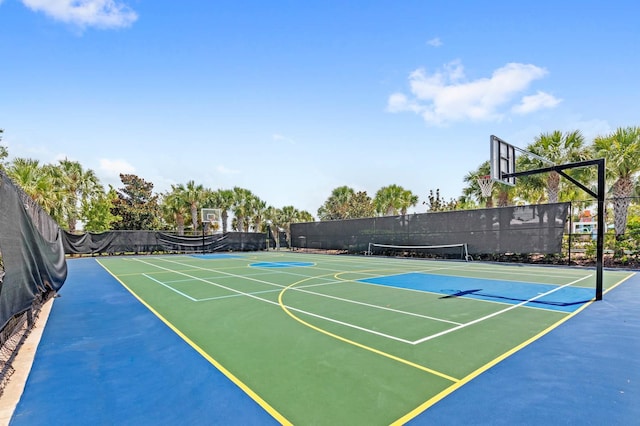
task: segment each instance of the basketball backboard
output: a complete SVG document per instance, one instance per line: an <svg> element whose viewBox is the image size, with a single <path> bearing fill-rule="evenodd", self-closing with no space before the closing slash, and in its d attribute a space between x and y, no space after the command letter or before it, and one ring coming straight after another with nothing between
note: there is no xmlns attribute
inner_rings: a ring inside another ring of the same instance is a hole
<svg viewBox="0 0 640 426"><path fill-rule="evenodd" d="M491 135L490 140L490 157L491 177L496 181L509 185L515 185L515 177L505 177L504 175L515 173L516 156L515 153L516 150L514 146L496 136Z"/></svg>
<svg viewBox="0 0 640 426"><path fill-rule="evenodd" d="M209 231L218 232L221 228L222 223L221 220L221 209L209 208L201 208L201 220L203 224L207 224Z"/></svg>

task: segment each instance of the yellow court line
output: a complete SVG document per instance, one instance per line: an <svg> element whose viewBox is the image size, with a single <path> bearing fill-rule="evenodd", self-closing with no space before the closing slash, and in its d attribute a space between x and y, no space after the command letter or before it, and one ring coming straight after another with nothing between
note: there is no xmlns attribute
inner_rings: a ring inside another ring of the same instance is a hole
<svg viewBox="0 0 640 426"><path fill-rule="evenodd" d="M165 318L151 306L142 299L114 274L98 260L95 260L141 303L146 307L172 330L229 379L240 388L274 418L283 425L293 425L289 421L232 373L191 340L170 322Z"/></svg>
<svg viewBox="0 0 640 426"><path fill-rule="evenodd" d="M550 332L582 311L596 301L593 299L581 307L540 332L519 345L499 356L447 388L442 391L391 424L397 426L402 425L414 418L442 399L469 382L478 376L507 358ZM618 282L604 292L605 294L625 281L633 276L636 273L632 273Z"/></svg>
<svg viewBox="0 0 640 426"><path fill-rule="evenodd" d="M278 297L278 303L285 313L298 322L316 331L341 341L360 348L393 360L420 370L437 376L456 383L459 379L410 361L360 343L356 342L313 325L303 320L292 313L283 302L283 296L285 292L291 288L304 282L316 278L321 278L332 274L326 274L313 277L308 277L283 288ZM338 274L333 274L336 279L342 281L346 281L337 277Z"/></svg>

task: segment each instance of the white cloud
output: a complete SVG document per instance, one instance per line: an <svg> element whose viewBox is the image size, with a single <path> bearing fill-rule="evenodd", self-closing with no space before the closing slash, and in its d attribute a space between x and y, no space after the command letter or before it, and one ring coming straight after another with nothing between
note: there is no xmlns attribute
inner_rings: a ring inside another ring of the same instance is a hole
<svg viewBox="0 0 640 426"><path fill-rule="evenodd" d="M435 37L427 41L427 45L434 47L439 47L443 44L439 37Z"/></svg>
<svg viewBox="0 0 640 426"><path fill-rule="evenodd" d="M42 12L56 20L76 25L83 28L90 26L101 28L113 28L130 26L133 22L137 20L137 14L128 6L116 0L22 0L23 4L34 11L38 12Z"/></svg>
<svg viewBox="0 0 640 426"><path fill-rule="evenodd" d="M238 174L239 172L238 170L230 169L223 165L219 165L216 167L216 171L221 174Z"/></svg>
<svg viewBox="0 0 640 426"><path fill-rule="evenodd" d="M106 175L111 178L115 177L119 177L119 174L131 174L135 172L135 167L128 163L127 161L123 160L100 159L99 164L100 170Z"/></svg>
<svg viewBox="0 0 640 426"><path fill-rule="evenodd" d="M585 138L585 140L590 141L599 136L603 136L612 132L615 129L605 120L597 119L587 120L583 120L579 118L573 118L564 128L571 129L580 129Z"/></svg>
<svg viewBox="0 0 640 426"><path fill-rule="evenodd" d="M389 98L387 106L387 111L392 112L397 112L410 111L416 113L420 113L421 110L421 106L413 100L409 100L407 96L401 93L393 93Z"/></svg>
<svg viewBox="0 0 640 426"><path fill-rule="evenodd" d="M534 112L541 109L553 108L559 104L562 100L542 91L538 91L535 95L524 96L519 104L514 106L512 109L513 112L522 115Z"/></svg>
<svg viewBox="0 0 640 426"><path fill-rule="evenodd" d="M295 144L295 141L292 139L281 134L273 134L272 137L273 140L277 142L286 142L291 144Z"/></svg>
<svg viewBox="0 0 640 426"><path fill-rule="evenodd" d="M509 107L516 109L513 105L516 98L531 85L533 81L544 77L548 72L544 69L530 64L510 63L495 70L489 78L481 78L474 80L467 80L461 61L454 61L429 74L425 69L417 69L409 75L410 96L400 93L394 93L389 97L387 108L389 112L411 111L422 116L426 123L440 125L463 120L484 121L496 121L502 119ZM523 98L518 112L522 114L529 113L541 108L549 108L555 106L560 101L550 95L546 97L540 96L540 91L537 95ZM537 100L537 109L533 106Z"/></svg>

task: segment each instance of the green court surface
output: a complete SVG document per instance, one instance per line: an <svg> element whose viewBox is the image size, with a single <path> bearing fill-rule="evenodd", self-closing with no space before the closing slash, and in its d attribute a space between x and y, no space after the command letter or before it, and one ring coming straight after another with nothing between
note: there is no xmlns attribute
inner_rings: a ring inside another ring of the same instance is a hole
<svg viewBox="0 0 640 426"><path fill-rule="evenodd" d="M282 424L380 424L405 423L495 364L552 330L588 305L595 294L595 271L587 269L494 264L470 262L451 262L347 256L333 256L283 252L264 252L227 255L119 257L100 258L98 262L155 314ZM605 292L631 276L630 271L604 271Z"/></svg>

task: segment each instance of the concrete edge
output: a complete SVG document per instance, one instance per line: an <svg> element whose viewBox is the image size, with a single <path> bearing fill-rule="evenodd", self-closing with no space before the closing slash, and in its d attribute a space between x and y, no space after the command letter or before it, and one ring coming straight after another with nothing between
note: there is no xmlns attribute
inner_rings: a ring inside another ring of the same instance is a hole
<svg viewBox="0 0 640 426"><path fill-rule="evenodd" d="M51 297L42 307L38 315L34 326L20 348L12 364L14 371L8 382L0 399L0 425L9 425L11 419L24 390L28 376L31 370L36 352L47 322L53 303L54 297Z"/></svg>

